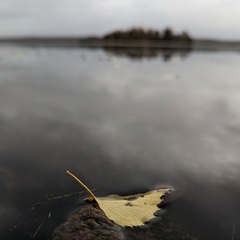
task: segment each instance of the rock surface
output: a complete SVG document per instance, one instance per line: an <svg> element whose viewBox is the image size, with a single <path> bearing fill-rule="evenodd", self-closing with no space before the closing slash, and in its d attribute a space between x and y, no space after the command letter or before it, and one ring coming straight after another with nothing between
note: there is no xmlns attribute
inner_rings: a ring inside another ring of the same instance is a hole
<svg viewBox="0 0 240 240"><path fill-rule="evenodd" d="M110 220L106 216L103 212L98 206L97 204L92 204L82 208L75 214L71 217L64 223L55 229L52 235L52 240L101 240L105 239L114 240L120 240L125 239L121 227L115 224Z"/></svg>
<svg viewBox="0 0 240 240"><path fill-rule="evenodd" d="M115 224L114 222L107 218L103 211L99 208L97 204L91 204L81 208L77 213L70 217L67 221L56 228L53 233L51 240L182 240L180 239L189 240L198 240L197 238L189 234L180 226L169 221L160 219L157 221L153 221L150 225L141 227L134 227L132 228L128 227L124 228L120 226Z"/></svg>

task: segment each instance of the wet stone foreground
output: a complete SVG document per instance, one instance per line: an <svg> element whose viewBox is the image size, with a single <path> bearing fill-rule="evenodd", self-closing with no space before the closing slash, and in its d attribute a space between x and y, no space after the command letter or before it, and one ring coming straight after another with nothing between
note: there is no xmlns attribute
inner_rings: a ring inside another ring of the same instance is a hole
<svg viewBox="0 0 240 240"><path fill-rule="evenodd" d="M166 240L164 239L173 240L177 240L181 239L190 240L197 240L198 238L189 234L181 227L165 219L160 221L154 222L150 226L138 227L125 227L125 228L115 224L114 222L107 218L103 211L99 208L97 204L93 204L86 206L82 207L79 211L70 217L67 221L56 228L53 232L51 240L117 240Z"/></svg>

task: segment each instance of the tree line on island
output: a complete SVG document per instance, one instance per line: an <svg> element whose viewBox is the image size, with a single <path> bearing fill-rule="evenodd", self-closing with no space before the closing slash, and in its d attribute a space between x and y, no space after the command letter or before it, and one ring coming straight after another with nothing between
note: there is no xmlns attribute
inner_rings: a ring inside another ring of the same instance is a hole
<svg viewBox="0 0 240 240"><path fill-rule="evenodd" d="M160 32L156 30L151 29L135 28L131 28L131 29L123 31L122 30L114 31L110 33L105 35L103 38L105 40L154 40L175 41L183 41L190 42L193 40L192 39L189 34L185 31L184 31L179 34L174 33L172 29L171 28L167 28Z"/></svg>

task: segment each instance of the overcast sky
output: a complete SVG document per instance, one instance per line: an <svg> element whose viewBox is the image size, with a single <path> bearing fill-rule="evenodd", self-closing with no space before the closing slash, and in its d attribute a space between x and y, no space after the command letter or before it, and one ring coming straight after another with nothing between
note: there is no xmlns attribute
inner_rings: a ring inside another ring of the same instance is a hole
<svg viewBox="0 0 240 240"><path fill-rule="evenodd" d="M149 28L153 28L159 31L168 26L172 28L176 33L184 30L189 32L191 36L198 38L240 39L240 1L236 0L0 0L0 36L41 36L46 35L50 36L63 35L73 36L102 35L116 29L126 29L135 26L139 26Z"/></svg>

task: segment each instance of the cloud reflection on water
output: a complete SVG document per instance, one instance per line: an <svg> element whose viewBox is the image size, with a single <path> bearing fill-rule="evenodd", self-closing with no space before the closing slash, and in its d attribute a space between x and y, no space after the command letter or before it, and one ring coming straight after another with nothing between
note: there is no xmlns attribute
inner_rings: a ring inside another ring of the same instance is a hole
<svg viewBox="0 0 240 240"><path fill-rule="evenodd" d="M4 194L0 204L0 208L9 212L12 208L18 214L37 200L47 196L68 193L80 188L65 176L65 170L69 169L78 174L90 187L97 188L99 194L114 193L125 193L152 188L159 184L170 184L177 188L185 187L186 182L197 181L201 178L202 183L218 182L236 184L239 180L239 120L240 116L239 105L239 81L240 70L236 67L240 57L233 53L194 53L184 60L174 56L173 62L164 62L158 58L153 61L132 62L128 59L107 56L103 51L51 49L46 50L26 48L17 49L21 54L15 56L11 48L3 51L9 52L1 64L0 95L0 154L1 190ZM216 62L222 59L233 61L230 67L227 63L220 69ZM178 79L165 79L167 73L182 76ZM81 59L82 53L86 56L85 61ZM206 61L210 56L215 62ZM116 62L121 67L115 69Z"/></svg>

